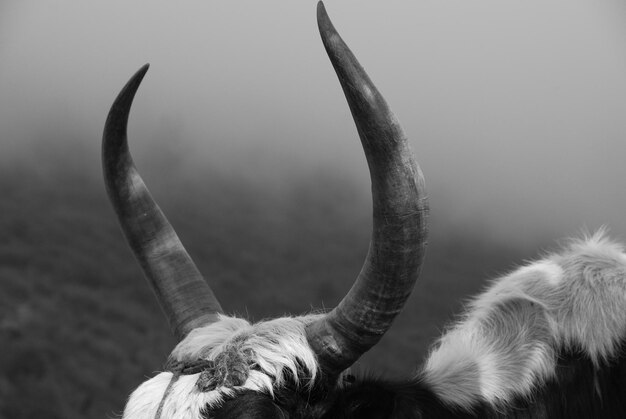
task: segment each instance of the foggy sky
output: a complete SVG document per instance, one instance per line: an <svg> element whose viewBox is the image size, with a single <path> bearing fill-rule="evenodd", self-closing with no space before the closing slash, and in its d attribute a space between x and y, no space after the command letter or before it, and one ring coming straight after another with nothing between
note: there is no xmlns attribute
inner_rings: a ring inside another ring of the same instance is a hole
<svg viewBox="0 0 626 419"><path fill-rule="evenodd" d="M499 239L528 241L571 235L607 224L615 236L626 240L626 31L626 9L618 0L477 0L364 2L345 0L325 3L332 21L392 106L408 135L425 174L430 195L434 228L479 231ZM130 136L137 165L150 168L163 148L172 147L191 171L212 167L278 183L322 169L359 180L364 196L368 191L367 169L342 92L323 49L315 22L315 1L205 1L185 2L145 1L2 1L0 8L0 160L33 155L33 171L41 163L37 148L59 148L58 156L71 153L71 144L44 144L48 132L84 137L79 157L98 172L100 136L109 105L125 82L144 62L152 63L131 112Z"/></svg>

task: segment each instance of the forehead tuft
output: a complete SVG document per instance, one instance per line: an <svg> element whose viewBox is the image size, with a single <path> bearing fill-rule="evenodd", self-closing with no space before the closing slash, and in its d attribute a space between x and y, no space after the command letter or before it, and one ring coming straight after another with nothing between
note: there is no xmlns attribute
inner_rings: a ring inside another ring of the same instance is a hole
<svg viewBox="0 0 626 419"><path fill-rule="evenodd" d="M243 392L263 393L271 398L265 398L270 402L275 390L289 384L306 387L314 384L319 368L314 354L308 344L305 331L306 325L317 319L319 315L279 318L252 325L245 320L221 315L219 321L210 325L195 329L177 345L170 356L170 363L192 363L201 360L210 361L213 369L177 377L171 372L161 372L137 388L128 401L123 419L153 419L167 390L168 392L162 407L162 417L191 418L198 419L204 409L212 409L221 406L229 399ZM233 380L229 378L245 369L245 376L240 380ZM211 386L198 385L212 379L217 379Z"/></svg>

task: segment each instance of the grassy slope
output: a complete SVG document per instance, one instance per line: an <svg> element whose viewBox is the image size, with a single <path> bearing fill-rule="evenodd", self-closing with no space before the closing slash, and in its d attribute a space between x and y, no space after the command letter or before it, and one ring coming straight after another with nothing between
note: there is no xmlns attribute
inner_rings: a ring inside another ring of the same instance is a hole
<svg viewBox="0 0 626 419"><path fill-rule="evenodd" d="M2 169L0 180L0 313L0 418L54 417L71 419L111 417L122 411L126 396L138 383L158 369L174 343L158 307L120 233L97 174L85 175L85 168L79 164L64 164L35 172L17 164ZM256 184L230 178L206 177L200 182L189 180L186 188L176 187L177 180L153 190L160 202L227 310L257 319L334 305L351 284L365 256L369 234L369 209L351 193L351 185L320 174L321 178L295 180L280 190L261 191ZM518 259L518 252L472 239L441 235L432 237L424 274L407 308L388 335L360 364L393 374L406 374L417 365L427 347L464 298L483 286L486 274L492 276ZM188 196L192 189L201 192L199 197Z"/></svg>

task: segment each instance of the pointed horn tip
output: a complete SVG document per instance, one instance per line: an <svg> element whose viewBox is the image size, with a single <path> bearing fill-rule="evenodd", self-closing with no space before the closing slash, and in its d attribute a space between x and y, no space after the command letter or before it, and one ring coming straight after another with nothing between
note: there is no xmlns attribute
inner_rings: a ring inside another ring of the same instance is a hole
<svg viewBox="0 0 626 419"><path fill-rule="evenodd" d="M147 72L151 64L147 63L140 67L140 69L136 72L136 76L139 76L144 77Z"/></svg>
<svg viewBox="0 0 626 419"><path fill-rule="evenodd" d="M140 84L148 70L151 64L147 63L142 66L136 72L131 78L128 83L129 86L134 85L138 86Z"/></svg>
<svg viewBox="0 0 626 419"><path fill-rule="evenodd" d="M334 31L334 28L322 1L319 1L317 5L317 20L319 29L323 33L329 31Z"/></svg>
<svg viewBox="0 0 626 419"><path fill-rule="evenodd" d="M132 99L142 81L150 66L150 64L146 63L138 69L129 80L120 93L119 97L124 97L129 96L132 102Z"/></svg>
<svg viewBox="0 0 626 419"><path fill-rule="evenodd" d="M138 89L144 77L148 70L150 65L146 63L137 70L131 77L121 90L115 100L110 110L109 117L114 115L118 117L117 115L120 111L123 115L129 113L131 104ZM129 116L125 115L125 119Z"/></svg>
<svg viewBox="0 0 626 419"><path fill-rule="evenodd" d="M137 70L124 86L118 94L110 108L105 124L102 143L103 151L103 159L107 157L111 151L111 147L115 148L126 144L126 132L130 109L136 93L143 79L149 68L149 63L146 63Z"/></svg>

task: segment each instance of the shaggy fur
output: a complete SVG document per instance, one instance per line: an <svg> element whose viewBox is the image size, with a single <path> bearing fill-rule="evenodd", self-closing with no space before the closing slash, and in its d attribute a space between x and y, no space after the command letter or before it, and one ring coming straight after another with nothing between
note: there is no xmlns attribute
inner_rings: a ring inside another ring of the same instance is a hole
<svg viewBox="0 0 626 419"><path fill-rule="evenodd" d="M251 325L245 320L225 316L221 316L219 321L208 326L195 329L182 341L177 345L170 356L171 360L177 362L194 361L200 359L215 360L224 354L244 360L250 372L244 384L236 387L220 386L211 391L199 391L196 385L201 374L182 375L174 384L172 391L165 401L162 414L162 418L198 419L203 409L218 407L224 399L234 396L237 392L249 390L274 396L274 389L283 387L288 379L290 384L301 385L305 387L313 385L318 374L318 367L313 353L308 345L304 330L305 325L316 319L319 315L311 315L306 317L280 318ZM123 416L124 419L135 419L154 418L162 397L173 375L171 372L162 372L141 385L130 397Z"/></svg>
<svg viewBox="0 0 626 419"><path fill-rule="evenodd" d="M526 397L555 374L558 353L565 350L579 350L593 362L596 367L614 358L626 332L626 257L621 246L609 240L600 232L590 238L573 242L563 251L523 267L495 281L490 288L471 303L467 314L441 338L426 361L422 375L438 396L450 405L469 408L481 400L498 407L517 397Z"/></svg>
<svg viewBox="0 0 626 419"><path fill-rule="evenodd" d="M264 417L291 418L373 417L554 417L562 412L597 414L605 409L622 414L622 404L626 373L621 353L626 335L626 257L621 246L609 240L600 232L583 240L572 241L561 252L548 255L494 281L489 288L470 303L467 311L435 344L423 366L412 379L396 383L368 378L330 388L318 386L320 371L306 339L304 327L318 316L276 319L251 325L244 320L223 316L219 322L193 331L173 350L171 357L177 361L236 359L249 366L249 374L242 386L223 385L207 392L199 391L196 385L199 374L180 377L164 405L163 416L185 419L258 417L261 408ZM164 371L140 386L131 396L124 415L125 419L145 419L153 417L172 374ZM248 411L254 405L258 414ZM226 361L224 369L233 367Z"/></svg>

